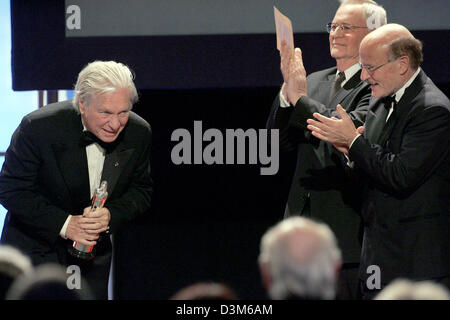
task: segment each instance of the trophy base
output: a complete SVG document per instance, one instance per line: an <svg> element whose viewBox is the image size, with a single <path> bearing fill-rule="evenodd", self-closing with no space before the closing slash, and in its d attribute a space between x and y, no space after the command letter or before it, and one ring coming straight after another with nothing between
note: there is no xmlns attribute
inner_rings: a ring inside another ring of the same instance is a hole
<svg viewBox="0 0 450 320"><path fill-rule="evenodd" d="M71 246L69 247L68 248L68 252L73 256L79 259L86 260L92 260L95 256L95 248L90 252L84 252L77 249L72 246Z"/></svg>

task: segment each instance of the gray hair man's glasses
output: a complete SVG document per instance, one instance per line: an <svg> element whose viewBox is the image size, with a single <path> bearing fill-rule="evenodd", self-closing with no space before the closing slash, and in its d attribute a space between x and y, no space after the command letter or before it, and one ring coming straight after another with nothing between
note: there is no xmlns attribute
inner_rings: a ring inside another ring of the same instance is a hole
<svg viewBox="0 0 450 320"><path fill-rule="evenodd" d="M388 61L387 62L375 67L367 66L368 65L363 65L359 62L361 69L365 69L371 76L375 73L375 71L384 66L392 62L396 61L396 60L401 57L398 57L394 59L391 59Z"/></svg>
<svg viewBox="0 0 450 320"><path fill-rule="evenodd" d="M368 28L364 26L355 26L348 24L344 23L338 24L340 23L329 23L326 25L326 29L329 34L332 30L334 32L339 28L345 32L350 32L354 30L355 29L364 28Z"/></svg>

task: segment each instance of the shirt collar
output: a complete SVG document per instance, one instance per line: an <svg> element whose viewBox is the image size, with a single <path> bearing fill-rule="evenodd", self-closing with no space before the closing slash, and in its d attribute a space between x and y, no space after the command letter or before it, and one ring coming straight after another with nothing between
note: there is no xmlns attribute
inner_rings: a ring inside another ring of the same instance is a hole
<svg viewBox="0 0 450 320"><path fill-rule="evenodd" d="M91 145L95 145L97 149L101 152L104 152L105 151L105 147L104 149L103 147L99 145L100 144L96 142ZM83 132L85 131L89 131L88 130L82 121L83 128ZM88 145L87 147L89 147Z"/></svg>
<svg viewBox="0 0 450 320"><path fill-rule="evenodd" d="M348 80L350 79L361 69L359 63L356 63L343 71L345 75L345 80L341 83L341 87L343 87ZM336 75L341 71L337 70L336 73Z"/></svg>
<svg viewBox="0 0 450 320"><path fill-rule="evenodd" d="M399 102L404 93L406 89L407 88L408 88L418 75L421 69L420 66L416 71L406 83L396 92L395 93L395 99L397 103Z"/></svg>

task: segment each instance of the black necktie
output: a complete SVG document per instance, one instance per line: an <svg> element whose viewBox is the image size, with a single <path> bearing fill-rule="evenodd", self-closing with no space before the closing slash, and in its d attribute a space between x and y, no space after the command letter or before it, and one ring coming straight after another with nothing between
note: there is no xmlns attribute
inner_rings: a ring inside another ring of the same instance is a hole
<svg viewBox="0 0 450 320"><path fill-rule="evenodd" d="M345 73L343 72L339 72L334 81L333 86L331 89L329 99L329 103L333 99L337 92L341 89L341 85L342 83L345 79Z"/></svg>
<svg viewBox="0 0 450 320"><path fill-rule="evenodd" d="M97 143L104 149L108 152L112 151L116 145L118 139L110 143L107 143L103 141L89 131L86 131L88 130L82 132L80 139L80 144L83 148L93 143Z"/></svg>

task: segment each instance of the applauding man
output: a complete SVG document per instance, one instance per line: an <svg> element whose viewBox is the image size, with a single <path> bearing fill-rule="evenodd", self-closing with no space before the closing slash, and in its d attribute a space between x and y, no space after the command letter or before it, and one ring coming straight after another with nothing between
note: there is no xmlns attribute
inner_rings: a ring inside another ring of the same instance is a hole
<svg viewBox="0 0 450 320"><path fill-rule="evenodd" d="M308 120L308 127L315 137L331 143L348 157L349 163L359 175L364 184L362 217L364 224L364 237L360 270L361 288L364 298L372 299L376 293L393 279L400 277L418 280L431 279L450 287L450 251L448 247L450 240L450 155L449 151L450 137L450 101L433 83L420 68L422 57L422 45L404 26L389 24L378 29L364 38L360 46L361 78L370 84L373 98L364 127L356 127L342 107L338 106L337 110L341 119L328 117L315 113L316 120ZM378 270L379 287L368 270Z"/></svg>
<svg viewBox="0 0 450 320"><path fill-rule="evenodd" d="M359 208L361 202L357 191L345 176L345 171L337 152L331 144L318 140L307 129L306 119L313 118L312 114L316 112L330 117L337 116L336 106L339 102L349 113L352 120L359 126L364 123L370 98L370 87L360 80L361 69L359 65L359 46L362 39L376 27L386 23L386 11L372 0L347 0L342 2L333 19L328 25L330 54L336 61L336 67L313 73L307 77L300 49L296 47L295 52L290 52L284 43L281 47L281 69L284 81L281 92L275 99L268 122L268 128L280 128L280 147L286 150L297 150L297 165L285 211L285 217L300 215L313 218L328 224L336 236L343 255L342 269L338 280L337 299L353 299L357 298L358 280L357 275L361 249Z"/></svg>

